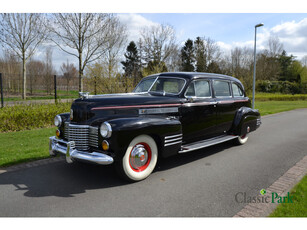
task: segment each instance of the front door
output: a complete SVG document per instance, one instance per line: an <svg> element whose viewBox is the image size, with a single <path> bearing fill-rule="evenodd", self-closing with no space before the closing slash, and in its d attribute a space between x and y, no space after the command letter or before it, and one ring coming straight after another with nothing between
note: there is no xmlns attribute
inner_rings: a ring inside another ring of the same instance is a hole
<svg viewBox="0 0 307 230"><path fill-rule="evenodd" d="M185 93L186 100L183 104L180 109L180 120L182 124L183 140L184 143L188 143L209 138L215 136L216 132L216 100L212 97L212 93L210 81L203 79L199 79L191 82Z"/></svg>

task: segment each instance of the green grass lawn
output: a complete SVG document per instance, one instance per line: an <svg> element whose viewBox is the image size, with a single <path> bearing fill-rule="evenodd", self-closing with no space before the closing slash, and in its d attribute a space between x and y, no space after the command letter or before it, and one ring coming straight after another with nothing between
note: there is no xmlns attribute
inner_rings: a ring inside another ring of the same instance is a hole
<svg viewBox="0 0 307 230"><path fill-rule="evenodd" d="M0 166L6 166L23 162L33 160L49 157L48 149L48 145L49 141L48 137L55 135L56 128L43 128L41 129L36 129L24 131L10 132L4 133L0 133ZM262 116L264 115L276 113L295 109L300 108L307 108L307 101L265 101L257 102L256 100L256 108L259 109Z"/></svg>
<svg viewBox="0 0 307 230"><path fill-rule="evenodd" d="M42 128L44 129L39 129L23 131L15 132L4 133L0 133L0 166L6 166L23 162L45 158L49 157L49 137L55 135L55 128Z"/></svg>
<svg viewBox="0 0 307 230"><path fill-rule="evenodd" d="M278 205L276 209L271 213L269 217L307 217L307 175L291 190L290 195L293 196L293 203L286 203Z"/></svg>
<svg viewBox="0 0 307 230"><path fill-rule="evenodd" d="M307 101L255 101L255 108L258 109L259 109L261 116L277 113L285 111L302 108L307 108Z"/></svg>

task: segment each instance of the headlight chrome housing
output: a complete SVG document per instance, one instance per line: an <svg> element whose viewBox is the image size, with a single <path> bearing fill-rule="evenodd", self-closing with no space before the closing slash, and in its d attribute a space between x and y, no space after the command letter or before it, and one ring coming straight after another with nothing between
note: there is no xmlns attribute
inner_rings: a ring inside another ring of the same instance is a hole
<svg viewBox="0 0 307 230"><path fill-rule="evenodd" d="M102 137L107 138L111 137L112 133L112 129L111 125L107 122L105 122L101 124L100 129L100 133Z"/></svg>
<svg viewBox="0 0 307 230"><path fill-rule="evenodd" d="M54 122L55 126L60 127L62 124L62 120L61 116L57 115L56 115L54 119Z"/></svg>

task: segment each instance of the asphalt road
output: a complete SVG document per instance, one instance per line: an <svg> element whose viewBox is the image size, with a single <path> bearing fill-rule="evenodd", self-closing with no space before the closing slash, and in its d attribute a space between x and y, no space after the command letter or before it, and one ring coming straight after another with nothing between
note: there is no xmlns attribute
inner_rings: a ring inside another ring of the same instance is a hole
<svg viewBox="0 0 307 230"><path fill-rule="evenodd" d="M160 160L155 171L150 177L143 181L131 184L124 182L118 178L112 166L77 165L68 165L64 161L0 174L0 216L8 216L12 217L21 216L111 216L117 217L124 216L135 217L144 216L148 217L157 216L179 217L194 216L233 216L245 206L245 204L236 202L234 197L237 192L245 192L249 196L258 195L260 189L268 187L297 162L307 154L307 108L268 116L262 118L262 126L256 131L250 134L247 144L243 146L233 146L231 142L221 144L198 151Z"/></svg>

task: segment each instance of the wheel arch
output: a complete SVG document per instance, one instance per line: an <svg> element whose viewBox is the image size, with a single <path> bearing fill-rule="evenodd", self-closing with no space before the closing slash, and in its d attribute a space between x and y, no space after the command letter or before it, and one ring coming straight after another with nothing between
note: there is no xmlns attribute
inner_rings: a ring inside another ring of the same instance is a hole
<svg viewBox="0 0 307 230"><path fill-rule="evenodd" d="M231 133L235 135L241 136L246 134L255 130L259 127L257 120L260 119L260 115L259 110L248 108L250 107L240 107L242 108L238 109L235 115L231 130Z"/></svg>
<svg viewBox="0 0 307 230"><path fill-rule="evenodd" d="M164 136L170 135L181 134L182 130L180 121L176 119L169 119L166 117L139 117L135 118L122 118L110 120L108 122L112 128L112 135L110 139L111 143L109 145L114 147L115 157L115 161L121 158L125 152L127 147L134 138L140 135L147 135L154 139L158 148L158 154L163 157L165 157ZM179 151L172 153L172 155L177 153Z"/></svg>

